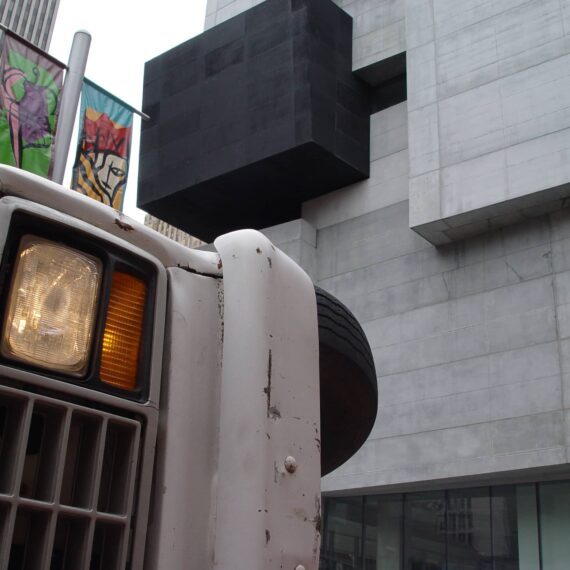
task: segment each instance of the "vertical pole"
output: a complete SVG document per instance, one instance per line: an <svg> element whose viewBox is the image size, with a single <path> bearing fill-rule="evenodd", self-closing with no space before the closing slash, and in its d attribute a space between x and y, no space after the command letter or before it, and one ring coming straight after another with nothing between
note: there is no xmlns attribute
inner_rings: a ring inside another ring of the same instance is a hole
<svg viewBox="0 0 570 570"><path fill-rule="evenodd" d="M54 150L54 162L52 178L55 183L62 184L74 126L75 118L78 106L91 40L91 36L88 31L81 30L75 33L69 57L68 68L62 94Z"/></svg>

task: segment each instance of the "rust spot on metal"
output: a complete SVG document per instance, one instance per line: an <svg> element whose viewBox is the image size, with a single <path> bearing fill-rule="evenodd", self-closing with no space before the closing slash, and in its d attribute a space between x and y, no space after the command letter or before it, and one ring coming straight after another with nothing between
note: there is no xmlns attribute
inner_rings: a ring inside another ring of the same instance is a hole
<svg viewBox="0 0 570 570"><path fill-rule="evenodd" d="M265 529L265 536L266 544L268 544L271 539L271 535L269 530L267 529Z"/></svg>
<svg viewBox="0 0 570 570"><path fill-rule="evenodd" d="M116 218L114 222L118 227L125 231L132 231L134 230L133 226L128 223L123 221L122 218Z"/></svg>
<svg viewBox="0 0 570 570"><path fill-rule="evenodd" d="M270 270L272 267L272 261L271 257L268 256L267 259Z"/></svg>
<svg viewBox="0 0 570 570"><path fill-rule="evenodd" d="M320 535L321 531L322 524L321 509L321 505L320 496L316 494L315 499L315 504L316 512L315 516L312 521L315 527L315 529Z"/></svg>
<svg viewBox="0 0 570 570"><path fill-rule="evenodd" d="M281 418L281 414L277 407L273 406L269 408L268 413L268 417L270 417L272 419L279 419Z"/></svg>
<svg viewBox="0 0 570 570"><path fill-rule="evenodd" d="M272 375L272 352L270 348L268 352L267 377L267 386L263 390L266 395L267 403L267 417L270 417L271 413L271 393L272 385L271 387Z"/></svg>
<svg viewBox="0 0 570 570"><path fill-rule="evenodd" d="M203 272L201 272L193 268L186 264L182 264L178 263L177 267L186 271L193 274L208 277L212 277L212 278L220 280L221 279L220 275Z"/></svg>
<svg viewBox="0 0 570 570"><path fill-rule="evenodd" d="M296 517L304 522L308 521L308 519L307 514L305 510L301 508L295 508L294 510L293 508L293 513Z"/></svg>
<svg viewBox="0 0 570 570"><path fill-rule="evenodd" d="M263 253L262 252L262 250L258 247L257 249L256 247L256 252L259 254Z"/></svg>
<svg viewBox="0 0 570 570"><path fill-rule="evenodd" d="M223 264L221 259L220 258L217 265L218 269L222 269Z"/></svg>

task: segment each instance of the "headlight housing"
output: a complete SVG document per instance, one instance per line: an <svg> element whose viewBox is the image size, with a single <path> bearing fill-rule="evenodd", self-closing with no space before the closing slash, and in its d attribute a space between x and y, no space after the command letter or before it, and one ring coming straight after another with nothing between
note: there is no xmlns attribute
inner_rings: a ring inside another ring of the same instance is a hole
<svg viewBox="0 0 570 570"><path fill-rule="evenodd" d="M17 256L14 274L8 298L7 311L2 334L1 353L5 357L50 370L77 376L84 376L89 362L90 350L96 316L96 309L102 274L102 264L100 260L77 250L34 236L26 235L22 239Z"/></svg>
<svg viewBox="0 0 570 570"><path fill-rule="evenodd" d="M153 340L154 311L157 282L157 266L150 260L99 236L23 212L16 212L12 215L0 266L0 362L84 387L143 402L148 397Z"/></svg>

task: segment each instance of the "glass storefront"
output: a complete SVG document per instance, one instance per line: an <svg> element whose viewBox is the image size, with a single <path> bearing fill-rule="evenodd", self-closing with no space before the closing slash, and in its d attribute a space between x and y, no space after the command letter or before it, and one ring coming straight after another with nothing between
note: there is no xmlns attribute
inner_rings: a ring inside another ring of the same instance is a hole
<svg viewBox="0 0 570 570"><path fill-rule="evenodd" d="M499 486L391 495L374 495L343 497L327 497L324 501L324 527L320 570L567 570L570 566L570 481L530 484Z"/></svg>

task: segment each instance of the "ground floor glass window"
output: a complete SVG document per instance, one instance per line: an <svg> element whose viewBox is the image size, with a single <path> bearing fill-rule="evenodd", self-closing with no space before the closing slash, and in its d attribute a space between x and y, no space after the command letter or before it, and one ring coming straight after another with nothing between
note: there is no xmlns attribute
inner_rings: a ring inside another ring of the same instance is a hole
<svg viewBox="0 0 570 570"><path fill-rule="evenodd" d="M372 495L345 497L327 497L324 501L324 527L320 570L568 570L570 562L570 481L528 484L484 487L391 495Z"/></svg>

